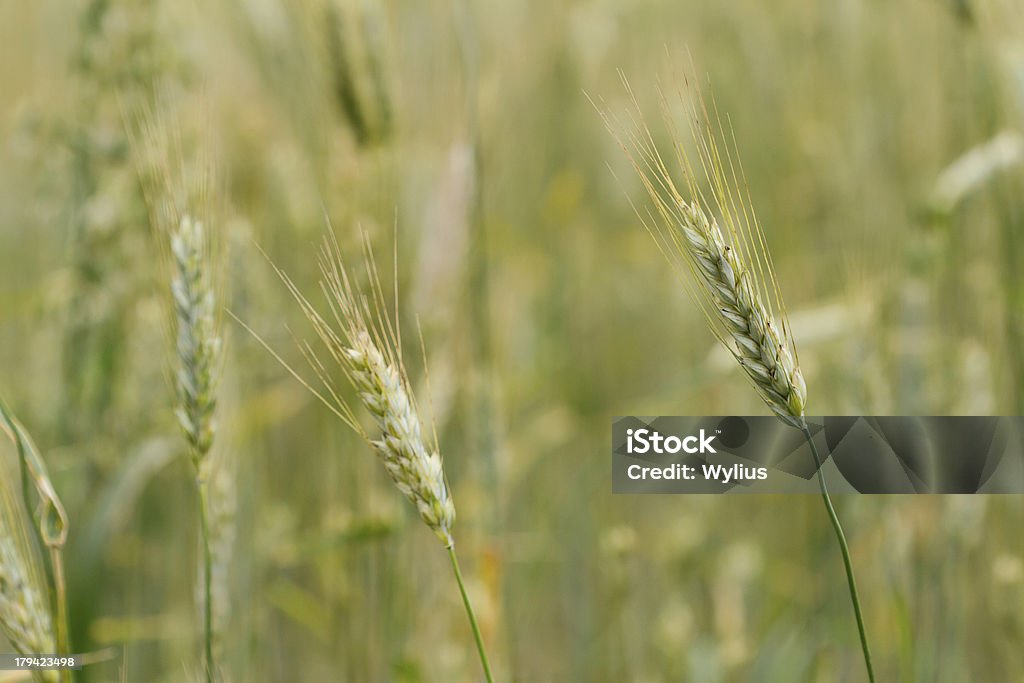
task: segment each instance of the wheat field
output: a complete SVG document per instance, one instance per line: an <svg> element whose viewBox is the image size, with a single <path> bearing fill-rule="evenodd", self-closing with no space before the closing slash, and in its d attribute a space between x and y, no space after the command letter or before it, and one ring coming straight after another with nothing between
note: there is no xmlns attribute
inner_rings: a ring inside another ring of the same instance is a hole
<svg viewBox="0 0 1024 683"><path fill-rule="evenodd" d="M334 681L715 682L866 681L834 530L815 496L612 496L607 460L613 415L770 415L644 228L649 192L605 120L643 111L658 149L673 150L661 103L686 103L685 73L712 99L738 155L798 347L808 415L1022 415L1024 410L1024 10L1015 0L870 1L567 0L563 2L339 0L8 0L0 3L0 400L17 420L0 428L0 652L14 652L6 622L45 603L43 567L62 557L69 647L92 658L74 681ZM1024 681L1024 501L1018 496L832 496L849 544L878 681ZM21 425L46 463L35 494L66 511L66 544L38 542L14 474L20 459L14 425ZM351 321L365 298L373 312L365 339ZM201 250L182 242L197 229L210 238ZM62 618L26 622L56 633Z"/></svg>

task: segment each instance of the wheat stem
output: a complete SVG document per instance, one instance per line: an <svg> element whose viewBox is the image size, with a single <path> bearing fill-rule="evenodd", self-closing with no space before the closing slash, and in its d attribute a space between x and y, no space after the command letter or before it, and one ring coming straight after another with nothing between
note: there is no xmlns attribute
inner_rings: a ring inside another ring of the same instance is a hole
<svg viewBox="0 0 1024 683"><path fill-rule="evenodd" d="M55 634L57 655L66 655L71 653L67 616L67 595L65 583L65 574L62 547L49 547L51 566L53 577ZM58 672L59 681L71 681L75 678L72 670L63 669Z"/></svg>
<svg viewBox="0 0 1024 683"><path fill-rule="evenodd" d="M487 682L493 683L493 679L482 636L477 620L465 587L454 548L453 544L448 546L448 552L464 605L474 636L475 642Z"/></svg>
<svg viewBox="0 0 1024 683"><path fill-rule="evenodd" d="M203 560L203 608L205 676L207 683L212 683L214 676L212 595L212 558L210 542L210 534L208 514L209 508L205 487L202 482L198 482L198 490L200 513L201 537Z"/></svg>
<svg viewBox="0 0 1024 683"><path fill-rule="evenodd" d="M867 635L849 549L842 526L833 505L825 480L822 461L812 435L806 421L801 418L801 429L809 445L814 458L820 490L823 500L840 547L846 574L850 596L856 619L865 664L870 682L875 683L875 678Z"/></svg>

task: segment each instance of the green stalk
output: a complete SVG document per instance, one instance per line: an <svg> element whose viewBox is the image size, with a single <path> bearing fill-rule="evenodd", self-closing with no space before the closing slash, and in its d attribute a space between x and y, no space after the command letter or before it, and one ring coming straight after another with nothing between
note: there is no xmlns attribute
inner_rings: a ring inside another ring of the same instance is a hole
<svg viewBox="0 0 1024 683"><path fill-rule="evenodd" d="M472 195L467 214L469 234L468 261L468 303L470 342L473 375L469 390L469 403L475 411L472 417L473 441L482 463L484 484L489 491L498 491L499 486L496 462L495 404L493 388L493 348L490 313L490 269L488 255L488 236L485 216L483 143L480 126L479 101L479 49L472 3L464 0L455 6L458 52L466 89L464 104L468 141L472 149ZM501 511L496 505L485 521L485 528L493 533Z"/></svg>
<svg viewBox="0 0 1024 683"><path fill-rule="evenodd" d="M466 591L456 555L454 549L454 544L447 547L454 573L474 636L475 642L487 682L493 683L493 678L491 672L482 637L477 620Z"/></svg>
<svg viewBox="0 0 1024 683"><path fill-rule="evenodd" d="M54 599L54 615L57 655L71 655L67 618L67 601L62 547L52 545L49 550L53 577ZM60 681L72 681L74 677L73 670L63 669L57 674Z"/></svg>
<svg viewBox="0 0 1024 683"><path fill-rule="evenodd" d="M823 464L809 428L805 420L801 419L801 428L811 449L817 470L817 476L822 497L841 550L850 596L856 619L864 659L869 681L875 683L875 678L870 651L851 558L845 535L831 500L822 470Z"/></svg>
<svg viewBox="0 0 1024 683"><path fill-rule="evenodd" d="M198 484L198 489L201 524L201 540L203 556L203 591L204 599L203 612L204 632L205 680L209 683L213 683L214 677L214 662L212 642L212 580L211 576L212 568L212 561L208 517L208 507L205 488L201 480Z"/></svg>

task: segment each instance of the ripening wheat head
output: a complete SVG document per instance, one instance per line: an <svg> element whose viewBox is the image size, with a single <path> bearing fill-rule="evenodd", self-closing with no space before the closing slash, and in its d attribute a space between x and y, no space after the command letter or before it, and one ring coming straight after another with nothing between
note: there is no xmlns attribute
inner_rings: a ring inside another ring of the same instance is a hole
<svg viewBox="0 0 1024 683"><path fill-rule="evenodd" d="M15 452L16 437L5 422L0 422L0 484L0 630L18 652L24 654L56 652L53 624L48 599L47 585L30 528L31 518L22 501L18 486L20 480Z"/></svg>
<svg viewBox="0 0 1024 683"><path fill-rule="evenodd" d="M203 224L185 215L171 235L171 253L173 264L172 292L174 307L178 363L175 380L179 403L177 416L190 447L196 468L210 451L215 431L216 390L222 342L218 326L217 304L211 272L213 260L210 256L210 239Z"/></svg>
<svg viewBox="0 0 1024 683"><path fill-rule="evenodd" d="M678 189L669 165L659 150L627 83L623 80L635 112L625 132L617 119L603 113L605 121L628 155L656 209L637 214L664 254L675 265L683 265L692 272L690 291L703 312L711 330L742 367L763 400L784 422L799 428L805 412L806 389L766 241L750 204L742 171L730 152L731 145L716 113L714 123L696 87L686 87L681 98L697 152L693 154L679 138L671 122L667 102L662 98L666 121L672 133L673 160L684 179L685 194Z"/></svg>
<svg viewBox="0 0 1024 683"><path fill-rule="evenodd" d="M369 279L368 291L361 290L354 283L344 265L336 239L332 232L325 240L320 255L321 288L329 304L331 316L322 316L284 272L275 268L313 326L332 359L338 363L358 398L373 417L380 432L376 437L366 432L325 366L307 343L302 349L325 389L321 392L306 384L332 411L365 439L375 452L400 492L415 505L422 519L447 546L451 546L455 509L449 493L435 433L429 441L423 434L419 413L403 363L397 320L388 317L378 274L368 242L364 236L364 253Z"/></svg>

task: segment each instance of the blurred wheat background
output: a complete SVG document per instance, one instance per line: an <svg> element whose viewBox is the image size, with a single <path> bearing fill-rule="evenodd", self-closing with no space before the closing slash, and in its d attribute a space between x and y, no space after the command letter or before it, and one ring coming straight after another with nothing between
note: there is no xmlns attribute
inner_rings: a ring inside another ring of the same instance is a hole
<svg viewBox="0 0 1024 683"><path fill-rule="evenodd" d="M183 157L215 160L212 200L230 309L296 367L304 365L293 339L315 336L257 245L306 292L316 293L316 249L330 221L344 250L359 255L359 227L371 236L386 286L395 278L410 375L437 427L458 517L459 552L498 680L522 681L860 681L864 675L834 540L816 497L612 497L608 469L610 420L620 414L762 414L767 411L720 349L630 207L644 191L587 95L616 110L627 106L620 68L656 124L659 86L672 93L678 64L692 62L729 119L787 301L810 393L808 414L1020 414L1024 408L1024 9L1014 0L565 1L225 0L4 0L0 10L0 394L36 439L69 515L67 570L71 638L76 652L110 649L111 657L82 671L81 681L179 681L199 677L201 625L195 610L199 550L191 465L174 416L173 339L167 328L165 271L145 189L163 176L137 142L153 120L168 128ZM221 663L231 681L479 681L480 667L447 559L362 441L325 410L242 327L227 319L216 451L232 455L237 524L227 569L231 603ZM881 681L1024 681L1024 501L1014 497L863 497L840 497ZM421 326L429 376L418 353Z"/></svg>

